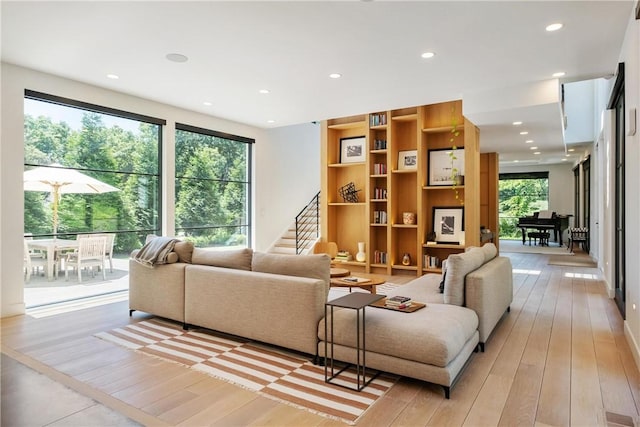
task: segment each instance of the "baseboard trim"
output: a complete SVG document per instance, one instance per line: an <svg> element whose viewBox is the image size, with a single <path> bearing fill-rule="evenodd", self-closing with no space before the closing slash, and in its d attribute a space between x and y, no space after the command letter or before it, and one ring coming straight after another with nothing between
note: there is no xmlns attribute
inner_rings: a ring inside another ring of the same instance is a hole
<svg viewBox="0 0 640 427"><path fill-rule="evenodd" d="M628 321L624 320L624 334L632 353L637 368L640 372L640 348L639 344L635 339L631 330L630 329Z"/></svg>

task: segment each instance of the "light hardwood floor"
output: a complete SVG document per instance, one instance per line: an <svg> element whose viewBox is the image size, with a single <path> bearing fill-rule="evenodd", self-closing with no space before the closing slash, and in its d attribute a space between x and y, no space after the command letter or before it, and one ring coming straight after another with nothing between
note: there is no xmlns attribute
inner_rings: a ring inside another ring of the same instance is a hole
<svg viewBox="0 0 640 427"><path fill-rule="evenodd" d="M640 376L623 333L623 322L612 300L607 298L596 269L547 265L548 255L504 254L511 258L514 269L514 299L510 313L506 314L487 343L486 352L475 354L452 393L450 400L444 399L441 387L410 379L403 379L359 420L358 426L388 426L467 425L471 426L516 425L590 426L605 425L605 411L637 418L640 405ZM328 426L344 424L275 401L177 365L130 351L96 338L92 334L148 318L139 312L130 320L125 301L37 319L28 315L2 319L3 384L2 401L2 425L48 425L41 416L46 408L32 405L34 392L27 387L5 393L5 389L15 375L27 375L20 369L11 369L8 356L51 379L51 383L35 382L39 392L54 393L50 405L61 406L59 386L64 385L78 393L78 399L88 398L116 411L116 415L96 416L96 409L68 409L77 418L66 418L56 425L123 425L129 419L144 425L220 425ZM389 277L389 282L407 282L408 277ZM6 408L24 408L24 413Z"/></svg>

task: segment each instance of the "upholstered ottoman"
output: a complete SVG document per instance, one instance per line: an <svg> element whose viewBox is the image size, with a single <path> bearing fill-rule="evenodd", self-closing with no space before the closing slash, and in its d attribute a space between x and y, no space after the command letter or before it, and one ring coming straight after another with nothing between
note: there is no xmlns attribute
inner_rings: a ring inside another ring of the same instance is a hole
<svg viewBox="0 0 640 427"><path fill-rule="evenodd" d="M399 312L382 308L367 307L365 315L366 327L366 367L419 379L441 385L445 390L445 397L449 397L450 389L455 383L471 354L477 347L479 340L477 315L473 310L463 307L447 304L427 303L426 307L412 313ZM346 309L334 309L334 359L355 364L356 358L356 324L355 311ZM320 322L318 330L319 337L318 354L324 357L325 345L325 320L331 325L330 317Z"/></svg>

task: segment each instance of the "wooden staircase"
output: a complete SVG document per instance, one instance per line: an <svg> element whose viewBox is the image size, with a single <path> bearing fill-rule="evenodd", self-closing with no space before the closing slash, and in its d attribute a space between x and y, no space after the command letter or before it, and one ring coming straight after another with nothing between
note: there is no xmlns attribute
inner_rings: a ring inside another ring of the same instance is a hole
<svg viewBox="0 0 640 427"><path fill-rule="evenodd" d="M294 255L299 254L307 254L313 247L320 235L320 223L319 219L320 211L320 193L317 193L314 197L300 212L292 223L272 245L268 252Z"/></svg>

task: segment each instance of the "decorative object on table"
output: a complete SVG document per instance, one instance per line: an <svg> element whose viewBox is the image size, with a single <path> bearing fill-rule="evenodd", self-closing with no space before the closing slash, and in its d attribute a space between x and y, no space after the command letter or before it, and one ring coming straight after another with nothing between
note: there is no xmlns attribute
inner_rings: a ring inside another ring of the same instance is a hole
<svg viewBox="0 0 640 427"><path fill-rule="evenodd" d="M353 259L352 255L347 251L345 250L339 250L334 260L340 262L352 261Z"/></svg>
<svg viewBox="0 0 640 427"><path fill-rule="evenodd" d="M456 156L454 152L457 151L453 148L429 150L428 172L429 172L428 186L446 186L463 185L461 184L456 184L456 181L464 183L464 155Z"/></svg>
<svg viewBox="0 0 640 427"><path fill-rule="evenodd" d="M433 207L433 228L436 234L436 242L440 243L457 244L462 244L463 239L462 232L464 228L464 207Z"/></svg>
<svg viewBox="0 0 640 427"><path fill-rule="evenodd" d="M407 266L411 265L411 257L409 253L405 253L402 258L402 265Z"/></svg>
<svg viewBox="0 0 640 427"><path fill-rule="evenodd" d="M360 262L364 262L366 259L365 246L365 242L358 242L358 251L356 254L356 261Z"/></svg>
<svg viewBox="0 0 640 427"><path fill-rule="evenodd" d="M371 305L372 307L381 308L407 313L411 313L423 308L426 307L426 304L420 302L412 301L410 306L401 308L392 305L388 305L385 299L374 302Z"/></svg>
<svg viewBox="0 0 640 427"><path fill-rule="evenodd" d="M427 243L431 242L435 243L436 241L436 235L435 231L431 230L433 231L428 232L426 236L426 239Z"/></svg>
<svg viewBox="0 0 640 427"><path fill-rule="evenodd" d="M358 191L355 186L354 182L349 182L349 183L339 188L339 194L343 199L345 203L358 203Z"/></svg>
<svg viewBox="0 0 640 427"><path fill-rule="evenodd" d="M359 137L341 138L340 141L340 163L357 163L366 161L366 140L365 136L357 136Z"/></svg>
<svg viewBox="0 0 640 427"><path fill-rule="evenodd" d="M417 170L417 150L406 150L404 151L399 151L398 156L398 161L397 170Z"/></svg>
<svg viewBox="0 0 640 427"><path fill-rule="evenodd" d="M408 225L415 225L416 223L416 214L413 212L403 212L402 216L403 220L403 224Z"/></svg>
<svg viewBox="0 0 640 427"><path fill-rule="evenodd" d="M386 298L385 303L386 307L391 307L399 309L402 309L410 307L412 303L411 297L401 296L398 295L396 296Z"/></svg>

